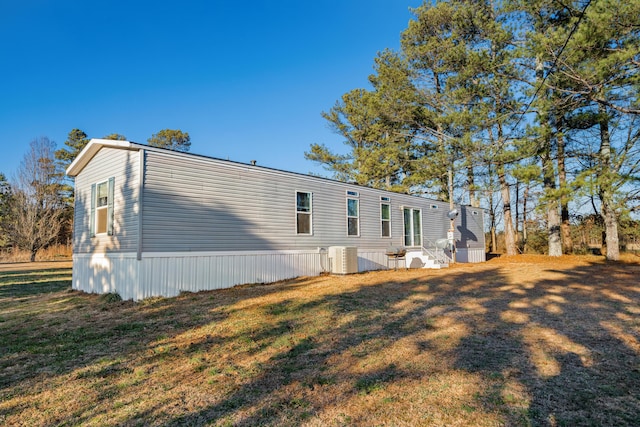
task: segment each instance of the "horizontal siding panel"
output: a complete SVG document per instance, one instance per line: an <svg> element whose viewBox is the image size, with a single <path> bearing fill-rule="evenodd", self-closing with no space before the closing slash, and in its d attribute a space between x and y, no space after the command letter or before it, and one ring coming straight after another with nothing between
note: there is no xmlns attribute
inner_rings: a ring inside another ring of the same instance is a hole
<svg viewBox="0 0 640 427"><path fill-rule="evenodd" d="M273 248L278 249L340 245L356 245L360 247L383 247L403 244L403 222L401 206L421 207L423 216L423 237L433 241L445 237L448 224L445 216L448 209L447 203L376 190L295 174L201 158L194 160L185 157L149 151L146 157L145 192L143 222L143 251L206 250L245 250L255 248ZM108 242L91 243L83 229L88 229L88 210L77 209L76 216L79 230L77 244L79 251L108 250L126 251L137 248L137 185L124 185L116 196L116 204L130 205L118 210L117 237ZM109 175L117 165L129 165L128 177L137 177L137 153L122 150L102 149L77 178L89 185L97 180L99 175ZM295 191L304 191L313 193L312 235L297 235L295 231ZM346 189L354 189L359 192L360 210L360 236L347 236ZM390 198L392 238L383 238L381 234L380 213L380 194ZM472 242L477 233L466 234L466 241ZM437 204L440 209L428 209L431 204ZM94 163L98 163L94 171L89 172ZM121 153L119 157L108 151Z"/></svg>
<svg viewBox="0 0 640 427"><path fill-rule="evenodd" d="M461 230L463 230L460 237L460 246L468 248L481 249L484 255L485 244L484 241L484 213L483 209L462 206L461 211ZM477 261L468 261L471 262L479 262Z"/></svg>
<svg viewBox="0 0 640 427"><path fill-rule="evenodd" d="M401 205L421 207L423 214L423 236L433 240L446 237L448 204L399 194L387 193L392 205L391 220L393 238L382 238L380 219L380 191L358 187L360 206L360 237L347 236L346 191L353 186L286 173L280 173L253 167L232 167L228 164L190 162L186 159L150 152L147 157L147 169L145 182L144 251L203 250L246 250L254 248L269 248L280 249L335 245L356 245L360 247L383 247L402 244L403 224ZM300 236L295 233L295 191L312 192L313 215L311 236ZM441 208L432 213L427 207L434 203Z"/></svg>
<svg viewBox="0 0 640 427"><path fill-rule="evenodd" d="M138 225L138 193L139 169L138 152L103 147L75 178L74 241L74 253L130 252L137 249ZM114 236L101 235L91 238L90 233L90 216L91 184L107 181L111 177L115 177L114 202Z"/></svg>

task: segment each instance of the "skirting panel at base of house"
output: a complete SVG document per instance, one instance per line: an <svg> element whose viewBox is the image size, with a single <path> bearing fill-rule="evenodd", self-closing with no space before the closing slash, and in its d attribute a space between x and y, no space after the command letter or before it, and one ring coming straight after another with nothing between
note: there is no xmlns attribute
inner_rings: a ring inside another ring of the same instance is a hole
<svg viewBox="0 0 640 427"><path fill-rule="evenodd" d="M141 261L136 259L136 253L97 254L73 254L73 289L91 293L116 293L126 300L136 300L157 296L169 297L175 296L184 291L191 292L228 288L239 284L260 283L269 283L301 276L314 276L328 270L328 261L326 253L315 250L301 251L220 252L147 253L143 253ZM358 253L359 272L386 268L384 251L364 250Z"/></svg>
<svg viewBox="0 0 640 427"><path fill-rule="evenodd" d="M484 248L458 248L456 252L456 261L463 263L480 263L486 261L486 254Z"/></svg>
<svg viewBox="0 0 640 427"><path fill-rule="evenodd" d="M320 274L323 270L320 255L317 251L266 251L249 253L238 252L180 253L163 253L143 254L141 260L137 260L135 253L101 254L73 254L73 289L92 293L117 293L125 300L139 300L153 296L173 297L184 291L191 292L228 288L239 284L258 283L268 283L301 276L311 276Z"/></svg>
<svg viewBox="0 0 640 427"><path fill-rule="evenodd" d="M73 289L80 290L85 292L102 294L111 293L118 293L124 299L134 299L139 285L139 262L136 258L136 253L110 254L98 253L94 254L73 254L72 285Z"/></svg>
<svg viewBox="0 0 640 427"><path fill-rule="evenodd" d="M387 269L387 257L384 250L368 249L364 249L358 248L358 271L361 272L367 271Z"/></svg>
<svg viewBox="0 0 640 427"><path fill-rule="evenodd" d="M182 291L193 292L227 288L242 284L259 283L269 283L302 276L315 276L325 271L329 271L329 262L326 251L310 250L293 251L217 252L144 253L139 261L136 253L119 253L73 254L73 289L98 294L117 293L125 300L138 300L156 296L169 297L176 296ZM387 258L383 249L358 249L358 272L387 269ZM467 250L458 251L459 262L484 262L484 251Z"/></svg>

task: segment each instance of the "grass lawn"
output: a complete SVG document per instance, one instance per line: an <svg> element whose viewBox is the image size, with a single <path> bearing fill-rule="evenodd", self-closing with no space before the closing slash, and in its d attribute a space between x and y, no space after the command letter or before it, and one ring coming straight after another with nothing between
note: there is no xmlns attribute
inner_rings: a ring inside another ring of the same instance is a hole
<svg viewBox="0 0 640 427"><path fill-rule="evenodd" d="M302 278L285 282L147 300L136 304L107 296L90 295L70 290L70 263L0 264L0 425L48 426L55 425L219 425L328 426L361 425L410 426L428 425L511 426L640 425L640 264L634 256L622 263L604 263L600 257L528 257L500 257L484 264L458 265L446 270L384 271L338 277Z"/></svg>

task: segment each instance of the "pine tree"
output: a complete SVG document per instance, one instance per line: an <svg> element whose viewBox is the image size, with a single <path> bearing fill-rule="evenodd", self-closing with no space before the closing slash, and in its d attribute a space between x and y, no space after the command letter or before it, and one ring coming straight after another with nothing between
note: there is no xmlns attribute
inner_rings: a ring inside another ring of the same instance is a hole
<svg viewBox="0 0 640 427"><path fill-rule="evenodd" d="M123 135L117 133L113 133L103 137L103 139L109 140L126 141L127 139L127 137Z"/></svg>
<svg viewBox="0 0 640 427"><path fill-rule="evenodd" d="M437 138L438 145L445 146L443 157L423 156L457 170L465 169L470 195L475 185L475 170L482 165L487 169L495 171L502 199L503 215L507 253L514 256L517 252L516 237L511 210L509 174L509 165L520 159L519 146L515 145L518 135L514 126L517 122L518 102L516 96L519 72L514 63L513 35L492 3L460 0L450 2L426 3L415 10L416 18L403 34L402 43L403 49L420 83L416 83L423 96L423 106L433 112L437 136L444 134L449 138ZM436 167L424 169L435 171L442 177L444 172ZM426 125L423 129L427 132L433 131Z"/></svg>
<svg viewBox="0 0 640 427"><path fill-rule="evenodd" d="M375 60L375 73L369 77L373 90L357 89L348 92L328 112L324 112L323 116L335 132L344 138L344 142L352 151L347 155L340 155L330 152L325 145L313 144L310 151L304 154L306 158L324 165L326 169L332 171L335 178L346 181L352 181L364 185L404 192L411 192L412 188L408 179L415 171L415 148L413 144L411 122L415 119L411 116L417 113L415 103L415 90L409 78L409 71L406 64L398 54L388 50L381 53Z"/></svg>
<svg viewBox="0 0 640 427"><path fill-rule="evenodd" d="M178 151L187 152L190 150L191 144L191 140L188 132L183 132L180 130L164 129L153 135L147 140L150 146L165 148Z"/></svg>
<svg viewBox="0 0 640 427"><path fill-rule="evenodd" d="M7 234L5 230L4 232L3 226L8 219L8 215L10 211L10 200L12 192L11 190L11 186L3 173L0 173L0 247L4 247L9 243L7 239Z"/></svg>
<svg viewBox="0 0 640 427"><path fill-rule="evenodd" d="M599 200L600 210L606 229L607 259L619 259L617 220L623 206L620 202L620 189L634 173L634 153L633 131L627 136L612 140L612 123L623 124L633 121L631 116L640 114L638 103L638 77L640 69L640 34L637 29L637 18L640 14L640 1L605 0L594 2L549 3L542 0L530 2L518 2L518 6L527 12L532 24L531 51L544 58L548 73L541 93L552 93L548 98L562 127L556 130L558 145L558 171L561 176L565 161L564 134L580 135L583 142L590 141L590 147L583 147L583 152L592 153L583 175L591 173L594 193ZM566 183L561 183L559 196L562 203L568 192ZM567 208L563 206L563 221L567 221ZM595 139L593 132L584 132L588 129L597 130Z"/></svg>
<svg viewBox="0 0 640 427"><path fill-rule="evenodd" d="M75 128L69 132L67 139L64 144L69 148L61 148L55 152L55 157L63 169L66 169L82 150L89 142L89 139L86 133L79 129Z"/></svg>

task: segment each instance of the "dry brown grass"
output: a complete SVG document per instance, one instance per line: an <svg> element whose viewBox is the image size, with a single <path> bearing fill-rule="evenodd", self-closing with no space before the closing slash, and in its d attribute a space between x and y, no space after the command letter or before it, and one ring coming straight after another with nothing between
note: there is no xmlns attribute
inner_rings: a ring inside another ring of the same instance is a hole
<svg viewBox="0 0 640 427"><path fill-rule="evenodd" d="M72 255L72 250L71 246L65 245L54 245L44 249L39 250L36 255L36 261L49 261L70 260ZM22 250L15 248L0 250L0 264L5 263L30 262L30 252L28 251Z"/></svg>
<svg viewBox="0 0 640 427"><path fill-rule="evenodd" d="M601 257L528 257L498 258L484 264L456 266L447 270L386 271L338 277L303 278L276 284L184 295L171 299L155 299L136 304L107 296L86 295L68 290L69 269L29 273L21 265L10 271L0 269L0 422L10 425L290 425L319 426L362 425L487 425L640 425L640 264L632 257L620 263L604 263Z"/></svg>

